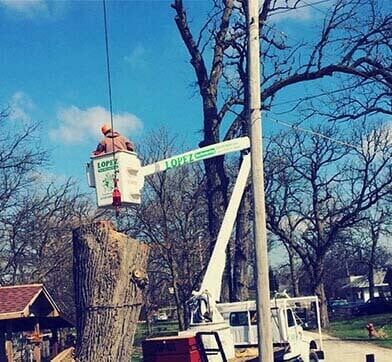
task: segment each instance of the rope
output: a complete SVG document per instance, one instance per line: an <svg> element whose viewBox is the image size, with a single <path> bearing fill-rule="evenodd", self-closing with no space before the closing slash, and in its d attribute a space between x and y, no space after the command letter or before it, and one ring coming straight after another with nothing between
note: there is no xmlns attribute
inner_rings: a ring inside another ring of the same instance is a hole
<svg viewBox="0 0 392 362"><path fill-rule="evenodd" d="M107 76L108 85L109 101L110 115L111 127L112 132L114 128L113 116L112 97L111 79L110 64L109 50L108 37L107 18L106 5L106 0L102 0L103 2L104 27L105 39L106 54ZM113 150L114 151L114 138L112 138L112 142ZM114 157L114 152L113 153L113 159Z"/></svg>
<svg viewBox="0 0 392 362"><path fill-rule="evenodd" d="M138 303L127 304L123 304L115 305L117 304L99 305L95 305L87 306L83 308L77 308L78 311L89 311L91 312L103 310L113 310L111 309L117 310L115 309L129 308L141 306L143 304L138 302Z"/></svg>
<svg viewBox="0 0 392 362"><path fill-rule="evenodd" d="M107 73L108 89L109 101L110 117L111 131L114 132L113 110L112 101L112 94L111 79L110 64L109 47L108 34L107 17L106 4L106 0L102 0L103 7L104 25L105 42L106 56ZM112 148L113 152L112 152L114 167L114 172L113 179L114 189L116 189L118 185L117 184L117 175L118 171L116 165L116 164L114 138L112 136ZM119 214L118 206L116 206L116 218L118 218Z"/></svg>

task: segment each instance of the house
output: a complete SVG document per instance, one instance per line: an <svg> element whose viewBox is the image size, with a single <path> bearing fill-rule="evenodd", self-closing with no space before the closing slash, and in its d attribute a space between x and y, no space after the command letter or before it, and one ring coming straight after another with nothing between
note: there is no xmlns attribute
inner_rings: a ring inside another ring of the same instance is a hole
<svg viewBox="0 0 392 362"><path fill-rule="evenodd" d="M30 284L26 285L17 285L0 287L0 361L14 361L14 354L13 343L16 335L23 334L33 350L34 359L41 361L41 357L45 354L53 356L59 352L58 329L63 328L71 328L74 324L65 316L64 316L46 289L43 284ZM45 337L50 336L50 343L44 343ZM50 331L50 333L41 333L44 331ZM46 345L48 351L44 351Z"/></svg>
<svg viewBox="0 0 392 362"><path fill-rule="evenodd" d="M359 276L350 276L345 278L345 282L339 291L340 297L346 299L347 301L354 302L360 301L365 302L370 298L368 275L361 275ZM387 271L376 271L374 274L374 296L376 297L390 294L390 289L389 285L387 281Z"/></svg>

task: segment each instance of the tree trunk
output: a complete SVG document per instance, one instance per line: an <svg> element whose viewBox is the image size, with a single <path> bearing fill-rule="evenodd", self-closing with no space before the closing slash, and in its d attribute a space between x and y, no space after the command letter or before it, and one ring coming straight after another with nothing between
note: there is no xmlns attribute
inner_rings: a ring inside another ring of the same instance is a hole
<svg viewBox="0 0 392 362"><path fill-rule="evenodd" d="M327 328L329 325L329 320L327 304L327 300L326 300L324 284L323 282L319 282L315 289L315 292L319 299L321 326L323 328Z"/></svg>
<svg viewBox="0 0 392 362"><path fill-rule="evenodd" d="M295 264L295 252L291 245L285 243L286 249L287 249L289 258L290 274L292 284L293 296L297 298L300 294L299 287L299 279L296 271Z"/></svg>
<svg viewBox="0 0 392 362"><path fill-rule="evenodd" d="M370 299L374 298L375 294L374 276L374 265L371 261L369 264L368 276L369 288L369 297Z"/></svg>
<svg viewBox="0 0 392 362"><path fill-rule="evenodd" d="M85 362L94 361L123 361L130 360L134 335L142 303L142 290L147 282L146 270L149 247L123 234L116 232L112 227L111 223L105 221L81 226L73 232L74 272L77 332L76 355L76 360Z"/></svg>
<svg viewBox="0 0 392 362"><path fill-rule="evenodd" d="M249 188L247 187L244 193L237 218L235 243L234 252L233 273L233 277L234 301L241 301L248 300L249 296L249 273L248 268L253 262L254 253L251 254L251 233L250 228L252 223L249 218L251 206Z"/></svg>
<svg viewBox="0 0 392 362"><path fill-rule="evenodd" d="M232 274L233 268L233 264L231 248L231 241L230 239L226 250L225 268L224 271L222 278L222 285L220 299L221 302L229 302L233 301L233 291L233 278Z"/></svg>
<svg viewBox="0 0 392 362"><path fill-rule="evenodd" d="M206 175L206 195L208 206L208 227L210 239L210 255L212 254L228 203L228 190L229 180L226 174L224 163L224 156L220 156L204 160L205 171ZM216 143L220 141L218 116L217 117L216 99L209 95L203 97L204 129L204 140L199 143L200 148L201 147ZM227 260L225 271L222 279L221 300L226 301L229 297L229 292L232 287L231 279L230 275L232 271L232 268L226 269L231 260Z"/></svg>
<svg viewBox="0 0 392 362"><path fill-rule="evenodd" d="M372 239L372 243L370 256L368 273L369 291L369 298L374 298L375 291L374 278L374 273L376 258L376 250L379 237L379 233L378 230L374 230L373 227L371 231Z"/></svg>
<svg viewBox="0 0 392 362"><path fill-rule="evenodd" d="M176 307L176 308L178 323L179 330L182 331L186 329L186 325L185 320L186 322L185 310L186 310L183 305L183 303L180 298L178 289L176 285L176 283L174 283L174 296Z"/></svg>
<svg viewBox="0 0 392 362"><path fill-rule="evenodd" d="M7 362L7 358L5 344L6 343L5 330L0 329L0 362Z"/></svg>

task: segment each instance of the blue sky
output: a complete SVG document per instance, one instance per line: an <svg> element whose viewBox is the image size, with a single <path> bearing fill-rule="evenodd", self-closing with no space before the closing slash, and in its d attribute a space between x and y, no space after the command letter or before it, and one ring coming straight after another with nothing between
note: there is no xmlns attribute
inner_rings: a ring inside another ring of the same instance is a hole
<svg viewBox="0 0 392 362"><path fill-rule="evenodd" d="M52 167L47 172L61 180L71 177L78 181L82 189L87 190L84 166L100 138L100 124L109 121L109 109L105 51L102 1L92 1L0 0L0 42L2 49L0 55L0 106L11 105L13 112L9 119L14 122L34 120L43 123L42 142L52 150ZM107 6L112 84L113 106L116 128L134 141L137 145L143 143L143 137L151 130L164 126L186 139L191 148L196 148L201 138L202 118L200 98L191 86L195 79L188 55L174 22L174 10L170 8L170 1L108 1ZM273 18L278 27L277 36L288 37L295 40L313 37L331 1L314 7L310 6ZM212 1L184 1L193 27L205 18ZM318 89L308 84L292 88L278 95L276 102L286 103L306 94L320 93ZM265 135L271 133L281 126L267 120L264 124ZM295 118L271 114L269 118L276 117L284 121L295 122ZM272 260L278 259L281 250L272 251ZM327 80L323 87L333 87L331 80ZM319 1L307 0L307 4Z"/></svg>
<svg viewBox="0 0 392 362"><path fill-rule="evenodd" d="M41 120L44 125L43 138L47 140L48 146L54 148L53 173L61 172L66 177L79 177L84 163L100 137L99 127L105 120L109 121L109 113L102 5L102 1L84 1L54 2L38 1L8 2L0 1L0 39L3 49L0 59L2 74L0 81L0 104L10 104L14 110L11 118ZM168 2L155 2L147 4L140 2L109 2L107 6L108 18L113 101L116 128L125 133L137 143L142 141L143 134L161 124L183 129L187 135L200 129L198 102L192 95L189 85L192 75L188 68L185 50L179 42L179 37L172 19L173 15Z"/></svg>
<svg viewBox="0 0 392 362"><path fill-rule="evenodd" d="M86 191L85 164L100 138L100 125L109 121L109 109L105 51L102 1L0 0L0 43L2 48L0 54L0 106L11 105L13 112L9 119L14 122L34 120L43 122L42 141L52 152L52 166L47 173L61 180L71 177L78 181L81 188ZM201 138L202 118L200 98L191 86L195 79L194 72L189 62L189 57L174 22L174 11L170 6L171 1L107 1L113 104L115 127L134 141L138 146L149 131L164 126L186 139L190 148L196 148ZM310 39L316 34L327 9L335 0L320 4L318 0L305 0L309 4L317 2L317 6L309 6L272 18L277 25L277 37L287 37L291 40ZM294 104L289 102L301 96L320 93L320 85L325 89L334 89L333 80L329 79L318 84L318 89L311 83L291 88L279 94L275 102L283 104L268 115L264 124L264 134L268 135L281 127L268 119L274 118L291 123L298 121L295 116L279 115L281 109ZM196 28L208 12L212 1L202 0L184 0L192 26ZM278 248L270 253L272 263L279 262L282 251Z"/></svg>
<svg viewBox="0 0 392 362"><path fill-rule="evenodd" d="M13 107L12 120L39 120L43 123L42 140L53 152L51 172L63 178L73 177L84 183L84 165L100 137L100 125L109 119L109 112L102 1L44 1L0 0L0 40L3 49L0 55L0 104ZM143 135L153 129L163 125L187 139L191 147L196 147L201 137L198 132L202 126L200 100L190 85L194 80L194 74L189 62L189 57L181 40L173 19L174 13L169 1L108 1L107 6L113 101L116 128L128 136L137 144L143 142ZM283 30L299 24L306 27L321 15L311 6L285 16L285 22L278 18ZM210 1L185 1L193 25L202 20L210 7Z"/></svg>

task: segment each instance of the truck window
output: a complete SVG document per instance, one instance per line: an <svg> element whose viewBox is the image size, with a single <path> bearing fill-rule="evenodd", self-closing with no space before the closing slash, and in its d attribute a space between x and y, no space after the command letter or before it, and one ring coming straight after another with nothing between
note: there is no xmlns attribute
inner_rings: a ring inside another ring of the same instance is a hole
<svg viewBox="0 0 392 362"><path fill-rule="evenodd" d="M296 326L295 325L295 321L292 310L291 309L287 309L287 319L288 327Z"/></svg>
<svg viewBox="0 0 392 362"><path fill-rule="evenodd" d="M247 318L248 313L246 312L234 312L230 314L230 326L244 326L248 325L248 316Z"/></svg>

